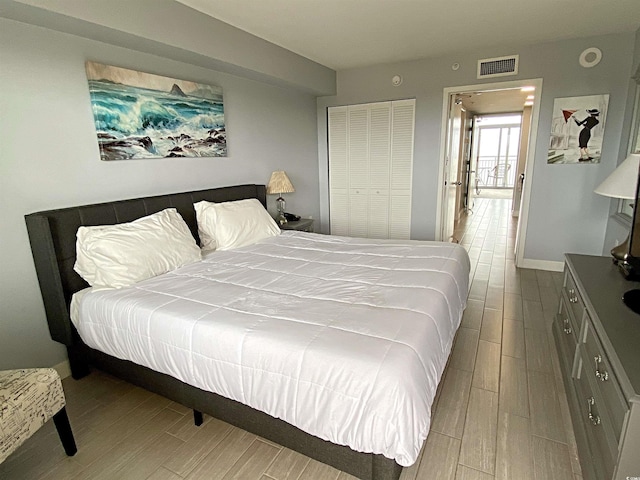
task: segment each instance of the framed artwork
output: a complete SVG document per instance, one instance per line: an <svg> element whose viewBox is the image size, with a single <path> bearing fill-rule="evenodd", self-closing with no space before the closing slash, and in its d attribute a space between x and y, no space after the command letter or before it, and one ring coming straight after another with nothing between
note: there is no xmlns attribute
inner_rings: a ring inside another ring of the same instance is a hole
<svg viewBox="0 0 640 480"><path fill-rule="evenodd" d="M550 144L548 152L548 164L591 164L600 162L603 136L604 135L609 96L608 94L576 97L555 98L554 102L551 131Z"/></svg>
<svg viewBox="0 0 640 480"><path fill-rule="evenodd" d="M101 159L106 161L171 157L227 157L227 147L222 89L219 87L165 77L92 62L86 62L86 70Z"/></svg>

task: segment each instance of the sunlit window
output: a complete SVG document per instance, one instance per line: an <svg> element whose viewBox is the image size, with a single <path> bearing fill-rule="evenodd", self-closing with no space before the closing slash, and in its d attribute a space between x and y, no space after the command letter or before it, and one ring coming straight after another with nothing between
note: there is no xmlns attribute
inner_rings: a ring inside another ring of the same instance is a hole
<svg viewBox="0 0 640 480"><path fill-rule="evenodd" d="M640 86L636 88L636 97L635 101L633 125L631 135L629 153L640 153ZM635 200L626 200L624 199L619 201L618 213L630 221L633 216L633 204Z"/></svg>
<svg viewBox="0 0 640 480"><path fill-rule="evenodd" d="M514 184L519 150L520 132L522 118L521 114L498 114L494 115L478 115L474 117L474 142L471 169L474 176L473 180L477 193L482 188L492 189L513 188Z"/></svg>

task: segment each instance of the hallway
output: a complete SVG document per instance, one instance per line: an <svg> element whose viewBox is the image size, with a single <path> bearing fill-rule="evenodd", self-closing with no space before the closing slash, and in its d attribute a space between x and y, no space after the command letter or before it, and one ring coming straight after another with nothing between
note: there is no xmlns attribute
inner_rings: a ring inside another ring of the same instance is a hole
<svg viewBox="0 0 640 480"><path fill-rule="evenodd" d="M473 213L465 216L456 228L455 235L470 254L472 281L468 303L434 408L431 430L420 462L403 472L402 480L449 479L581 480L572 427L550 327L559 303L558 293L564 276L560 273L515 268L513 256L517 219L510 215L511 199L476 198Z"/></svg>

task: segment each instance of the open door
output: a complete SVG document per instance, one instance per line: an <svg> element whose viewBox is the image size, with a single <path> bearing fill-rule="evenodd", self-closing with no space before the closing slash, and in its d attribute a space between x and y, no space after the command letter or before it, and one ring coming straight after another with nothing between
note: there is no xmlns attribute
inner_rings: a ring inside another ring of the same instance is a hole
<svg viewBox="0 0 640 480"><path fill-rule="evenodd" d="M454 237L454 231L457 214L458 202L462 188L462 182L460 179L460 162L463 120L463 108L457 101L456 95L450 95L449 100L449 115L447 125L447 140L444 169L442 193L442 208L443 220L441 224L440 237L441 241L457 241Z"/></svg>
<svg viewBox="0 0 640 480"><path fill-rule="evenodd" d="M526 169L531 123L532 106L525 106L523 110L519 152L518 157L513 195L512 210L512 216L517 217L519 216L520 212L525 176L525 167Z"/></svg>

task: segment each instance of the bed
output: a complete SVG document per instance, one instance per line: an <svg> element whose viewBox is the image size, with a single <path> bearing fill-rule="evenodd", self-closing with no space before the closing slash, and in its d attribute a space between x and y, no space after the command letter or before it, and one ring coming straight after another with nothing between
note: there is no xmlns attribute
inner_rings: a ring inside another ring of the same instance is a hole
<svg viewBox="0 0 640 480"><path fill-rule="evenodd" d="M196 241L200 241L193 204L202 200L218 203L255 197L265 206L265 187L260 185L245 185L34 213L25 216L52 339L66 345L73 377L83 377L92 365L199 411L204 412L363 479L382 480L398 479L403 466L414 461L428 432L431 404L467 299L469 263L463 249L456 245L419 242L374 241L289 232L236 250L210 253L201 261L121 290L87 291L88 284L74 271L78 227L126 223L172 206L181 214ZM123 307L103 320L94 314L105 310L105 302ZM174 330L181 321L189 334L177 335ZM73 301L74 322L69 314L73 295L80 291ZM183 312L196 310L196 322ZM157 330L160 337L150 341L150 331ZM125 341L119 340L116 331L126 331ZM286 361L278 358L278 352L285 352ZM128 314L134 306L140 313ZM423 311L433 303L435 310ZM184 292L196 292L194 299Z"/></svg>

